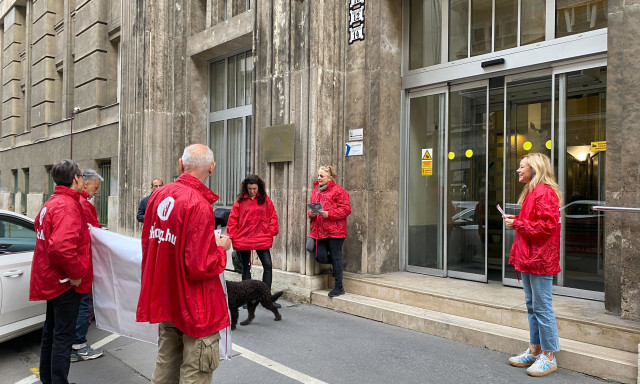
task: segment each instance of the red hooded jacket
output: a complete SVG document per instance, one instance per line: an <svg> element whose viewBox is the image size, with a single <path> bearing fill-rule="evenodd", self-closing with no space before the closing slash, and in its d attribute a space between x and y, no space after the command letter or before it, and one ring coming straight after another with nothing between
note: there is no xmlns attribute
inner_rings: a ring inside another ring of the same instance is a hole
<svg viewBox="0 0 640 384"><path fill-rule="evenodd" d="M64 186L55 186L54 195L46 202L33 223L36 231L36 244L33 257L30 285L30 300L50 300L72 288L68 281L61 284L60 280L68 278L75 280L82 279L80 286L74 288L77 293L86 293L90 291L92 282L92 273L89 254L90 240L88 228L79 200L81 196L79 192Z"/></svg>
<svg viewBox="0 0 640 384"><path fill-rule="evenodd" d="M272 247L273 237L279 234L277 213L269 196L265 196L265 200L263 204L259 204L257 197L253 199L248 198L248 194L245 194L245 199L240 202L236 200L232 207L227 224L227 234L232 240L234 250L258 250L269 249Z"/></svg>
<svg viewBox="0 0 640 384"><path fill-rule="evenodd" d="M332 181L329 181L326 191L318 191L318 182L316 181L310 197L310 203L321 202L323 210L328 212L328 217L324 218L320 216L311 217L311 211L308 209L308 215L311 220L311 224L310 237L315 239L334 238L347 238L347 216L351 213L351 209L348 192L343 188Z"/></svg>
<svg viewBox="0 0 640 384"><path fill-rule="evenodd" d="M560 236L560 217L558 197L552 188L545 184L540 184L531 191L526 196L519 214L513 223L513 228L517 231L510 253L509 264L514 266L517 271L538 275L555 275L561 271L559 264Z"/></svg>
<svg viewBox="0 0 640 384"><path fill-rule="evenodd" d="M196 178L184 172L176 181L167 185L153 193L148 202L142 232L142 267L141 288L137 310L137 321L154 323L171 322L180 330L190 337L203 337L219 331L230 324L226 299L219 275L223 273L226 266L227 256L224 248L216 244L214 230L215 222L212 204L219 198Z"/></svg>

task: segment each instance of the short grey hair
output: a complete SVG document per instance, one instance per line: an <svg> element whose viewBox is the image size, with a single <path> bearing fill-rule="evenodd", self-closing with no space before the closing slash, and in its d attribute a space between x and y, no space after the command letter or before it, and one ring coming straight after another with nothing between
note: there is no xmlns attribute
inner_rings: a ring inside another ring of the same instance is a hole
<svg viewBox="0 0 640 384"><path fill-rule="evenodd" d="M82 171L84 178L85 182L86 181L100 180L102 182L104 181L103 177L98 174L95 170L91 169L87 169Z"/></svg>
<svg viewBox="0 0 640 384"><path fill-rule="evenodd" d="M206 146L198 144L192 144L194 145L187 146L184 151L182 157L182 163L185 170L189 170L195 168L200 168L209 165L214 162L214 157L213 153L210 148Z"/></svg>

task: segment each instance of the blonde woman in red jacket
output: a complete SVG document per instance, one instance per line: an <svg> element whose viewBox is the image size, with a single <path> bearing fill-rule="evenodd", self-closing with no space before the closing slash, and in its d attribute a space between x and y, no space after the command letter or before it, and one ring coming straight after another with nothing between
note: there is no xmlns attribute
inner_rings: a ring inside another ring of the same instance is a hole
<svg viewBox="0 0 640 384"><path fill-rule="evenodd" d="M310 203L322 203L322 209L318 214L308 209L308 216L311 221L310 237L316 240L316 253L328 253L333 267L334 287L327 296L333 297L345 294L342 283L343 270L342 249L344 240L347 236L347 217L351 212L349 195L346 190L334 182L338 174L332 166L321 166L318 171L317 180L311 193Z"/></svg>
<svg viewBox="0 0 640 384"><path fill-rule="evenodd" d="M241 191L238 195L232 207L227 224L227 235L231 238L233 247L240 255L243 267L242 280L251 279L250 265L251 251L255 249L263 267L263 273L262 280L270 289L272 284L272 261L270 253L274 237L279 234L277 213L271 200L266 193L264 181L257 175L250 175L241 182Z"/></svg>
<svg viewBox="0 0 640 384"><path fill-rule="evenodd" d="M504 221L507 227L515 229L516 235L511 249L509 262L521 274L528 314L530 337L529 348L522 354L509 358L510 365L518 367L528 367L527 373L532 376L543 376L557 370L557 363L554 353L559 350L558 334L552 302L553 276L560 272L559 260L560 238L559 208L562 199L548 156L538 153L531 153L523 157L517 171L519 182L526 183L518 202L522 205L519 215L506 215Z"/></svg>

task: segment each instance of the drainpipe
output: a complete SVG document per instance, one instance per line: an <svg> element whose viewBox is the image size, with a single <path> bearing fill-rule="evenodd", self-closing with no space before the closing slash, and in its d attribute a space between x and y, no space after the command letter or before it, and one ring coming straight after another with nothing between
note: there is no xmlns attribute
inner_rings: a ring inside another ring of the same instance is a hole
<svg viewBox="0 0 640 384"><path fill-rule="evenodd" d="M70 160L72 160L73 156L73 123L75 115L80 112L80 108L78 107L74 107L71 115L70 130Z"/></svg>

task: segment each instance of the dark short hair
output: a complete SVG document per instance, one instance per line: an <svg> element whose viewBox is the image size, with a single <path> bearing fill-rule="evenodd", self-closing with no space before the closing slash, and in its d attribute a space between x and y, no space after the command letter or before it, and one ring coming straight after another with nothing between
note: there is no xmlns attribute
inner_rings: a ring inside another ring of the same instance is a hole
<svg viewBox="0 0 640 384"><path fill-rule="evenodd" d="M62 161L54 165L51 172L52 178L56 185L60 185L62 186L69 187L72 185L75 175L82 175L80 168L76 162L72 160L62 160Z"/></svg>

